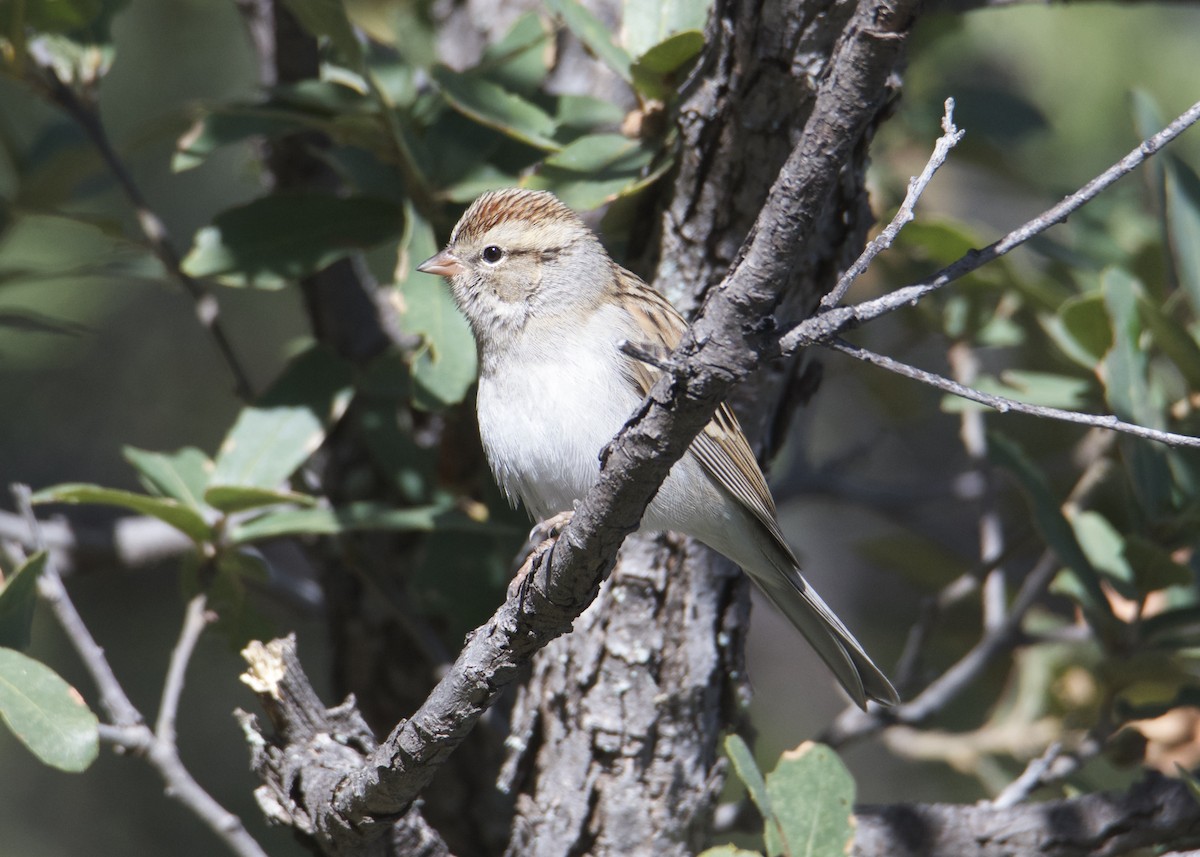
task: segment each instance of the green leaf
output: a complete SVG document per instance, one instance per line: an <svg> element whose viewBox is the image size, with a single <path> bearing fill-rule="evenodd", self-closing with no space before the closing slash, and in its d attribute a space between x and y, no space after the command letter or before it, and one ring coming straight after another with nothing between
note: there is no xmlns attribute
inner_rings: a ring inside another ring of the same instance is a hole
<svg viewBox="0 0 1200 857"><path fill-rule="evenodd" d="M1111 318L1114 335L1113 346L1105 357L1102 365L1107 400L1114 413L1122 419L1155 429L1165 428L1165 419L1155 399L1156 392L1148 381L1148 357L1141 343L1141 319L1138 309L1138 300L1143 294L1141 283L1123 270L1111 266L1102 273L1101 284L1105 304ZM1153 444L1143 441L1123 441L1124 461L1143 509L1153 518L1164 514L1173 507L1172 482L1165 452Z"/></svg>
<svg viewBox="0 0 1200 857"><path fill-rule="evenodd" d="M773 824L766 824L767 851L771 854L785 854L791 857L831 857L848 854L854 837L853 814L855 782L835 751L824 745L807 741L796 749L784 753L776 767L766 778L766 787L774 809Z"/></svg>
<svg viewBox="0 0 1200 857"><path fill-rule="evenodd" d="M699 857L762 857L761 852L753 851L749 851L730 844L726 844L707 849L700 853Z"/></svg>
<svg viewBox="0 0 1200 857"><path fill-rule="evenodd" d="M272 639L276 634L271 624L253 605L247 597L247 583L263 583L269 579L269 571L262 557L254 549L242 550L223 550L217 557L216 572L207 590L207 607L218 614L218 627L224 632L232 650L239 651L252 639Z"/></svg>
<svg viewBox="0 0 1200 857"><path fill-rule="evenodd" d="M724 747L736 774L745 786L750 797L765 820L772 817L772 803L762 774L749 748L742 737L732 732L725 738Z"/></svg>
<svg viewBox="0 0 1200 857"><path fill-rule="evenodd" d="M106 275L152 278L160 277L163 269L144 248L123 238L119 233L108 231L95 224L75 218L46 214L32 214L20 212L10 220L0 234L0 283L43 280L56 277L87 275Z"/></svg>
<svg viewBox="0 0 1200 857"><path fill-rule="evenodd" d="M1200 313L1200 178L1183 160L1168 155L1165 188L1165 199L1167 228L1170 246L1175 258L1177 276L1191 303L1193 312Z"/></svg>
<svg viewBox="0 0 1200 857"><path fill-rule="evenodd" d="M554 118L532 103L485 78L456 72L444 66L436 66L431 73L442 94L455 110L483 125L543 151L556 151L562 146L552 138L557 127Z"/></svg>
<svg viewBox="0 0 1200 857"><path fill-rule="evenodd" d="M1014 475L1026 494L1031 506L1035 524L1048 544L1069 569L1078 586L1081 605L1093 622L1108 626L1115 621L1109 604L1101 587L1098 573L1080 546L1071 525L1063 514L1059 504L1054 498L1042 472L1015 442L999 433L988 432L989 459Z"/></svg>
<svg viewBox="0 0 1200 857"><path fill-rule="evenodd" d="M1126 543L1124 538L1102 514L1088 510L1081 510L1074 515L1070 522L1080 546L1093 566L1105 575L1121 595L1131 600L1139 595L1135 585L1134 573L1125 558Z"/></svg>
<svg viewBox="0 0 1200 857"><path fill-rule="evenodd" d="M341 0L284 0L284 4L311 35L328 37L341 59L353 70L362 71L364 67L364 54Z"/></svg>
<svg viewBox="0 0 1200 857"><path fill-rule="evenodd" d="M1146 538L1136 535L1126 536L1123 551L1124 559L1132 569L1138 592L1144 594L1176 586L1185 586L1191 584L1193 577L1192 573L1187 567L1176 561L1168 551Z"/></svg>
<svg viewBox="0 0 1200 857"><path fill-rule="evenodd" d="M262 107L231 105L205 115L178 139L171 163L172 171L178 173L192 169L202 164L212 152L222 147L257 137L273 138L294 132L307 126L299 118L282 111Z"/></svg>
<svg viewBox="0 0 1200 857"><path fill-rule="evenodd" d="M1063 328L1085 354L1085 365L1089 368L1093 367L1112 346L1113 334L1109 318L1105 309L1103 296L1097 292L1091 292L1065 300L1059 310L1058 315L1062 322Z"/></svg>
<svg viewBox="0 0 1200 857"><path fill-rule="evenodd" d="M1167 317L1161 308L1145 295L1138 295L1137 306L1141 319L1150 333L1154 343L1175 365L1193 390L1200 390L1200 346L1188 332L1184 325Z"/></svg>
<svg viewBox="0 0 1200 857"><path fill-rule="evenodd" d="M564 95L559 98L555 118L561 134L565 130L580 132L589 132L601 128L619 128L626 114L619 104L584 95Z"/></svg>
<svg viewBox="0 0 1200 857"><path fill-rule="evenodd" d="M232 544L244 544L265 539L294 535L333 535L356 531L386 530L408 532L431 532L436 530L485 531L496 527L474 521L444 504L437 504L412 508L396 508L387 504L364 501L336 509L316 508L269 511L234 528L229 537Z"/></svg>
<svg viewBox="0 0 1200 857"><path fill-rule="evenodd" d="M315 346L297 356L256 405L244 408L221 446L209 486L242 486L275 490L323 443L328 428L341 417L349 403L352 393L353 370L349 363L325 347Z"/></svg>
<svg viewBox="0 0 1200 857"><path fill-rule="evenodd" d="M678 89L684 74L704 48L704 34L698 30L689 30L677 33L651 48L635 60L631 67L631 74L634 86L646 96L665 101Z"/></svg>
<svg viewBox="0 0 1200 857"><path fill-rule="evenodd" d="M194 447L184 447L174 453L160 453L143 450L130 446L124 446L121 452L126 460L136 468L143 484L148 491L159 496L176 500L188 507L200 511L204 505L203 495L210 475L213 469L213 462L200 450Z"/></svg>
<svg viewBox="0 0 1200 857"><path fill-rule="evenodd" d="M546 0L546 7L561 18L565 26L576 36L589 52L619 75L626 82L632 82L630 67L632 61L630 55L625 49L614 43L609 27L590 11L575 0Z"/></svg>
<svg viewBox="0 0 1200 857"><path fill-rule="evenodd" d="M215 217L213 225L197 231L193 246L181 265L193 277L213 277L229 285L275 288L314 273L357 250L364 250L399 236L403 226L401 209L388 200L361 196L346 198L315 192L274 194L225 211Z"/></svg>
<svg viewBox="0 0 1200 857"><path fill-rule="evenodd" d="M551 35L542 16L535 11L530 11L521 16L501 39L486 48L475 70L507 89L530 96L534 95L545 79L549 70L547 44Z"/></svg>
<svg viewBox="0 0 1200 857"><path fill-rule="evenodd" d="M68 772L79 772L88 768L98 755L98 720L76 691L47 666L12 649L0 648L0 716L16 737L44 763Z"/></svg>
<svg viewBox="0 0 1200 857"><path fill-rule="evenodd" d="M581 137L544 160L545 165L570 171L588 174L606 170L623 170L636 172L648 163L653 154L642 148L641 143L619 134L594 134Z"/></svg>
<svg viewBox="0 0 1200 857"><path fill-rule="evenodd" d="M432 228L413 212L409 218L410 229L398 267L399 323L405 333L420 337L421 347L411 354L410 370L413 382L413 404L422 409L437 410L462 401L476 378L478 367L474 338L466 321L457 308L449 289L441 278L417 272L415 266L438 250Z"/></svg>
<svg viewBox="0 0 1200 857"><path fill-rule="evenodd" d="M121 507L157 518L182 532L198 544L214 538L211 528L199 512L170 498L156 497L84 483L66 483L44 489L35 493L32 498L34 503L58 502L71 504L88 503Z"/></svg>
<svg viewBox="0 0 1200 857"><path fill-rule="evenodd" d="M15 649L25 649L29 646L34 609L37 599L37 579L44 569L48 555L43 551L31 556L6 578L0 591L0 647Z"/></svg>
<svg viewBox="0 0 1200 857"><path fill-rule="evenodd" d="M307 494L289 491L265 489L258 487L214 485L206 490L204 498L209 505L223 512L231 513L280 504L291 504L310 506L316 503L317 499Z"/></svg>
<svg viewBox="0 0 1200 857"><path fill-rule="evenodd" d="M675 34L687 31L703 31L712 5L711 0L628 0L624 0L622 17L625 48L633 55L642 55Z"/></svg>

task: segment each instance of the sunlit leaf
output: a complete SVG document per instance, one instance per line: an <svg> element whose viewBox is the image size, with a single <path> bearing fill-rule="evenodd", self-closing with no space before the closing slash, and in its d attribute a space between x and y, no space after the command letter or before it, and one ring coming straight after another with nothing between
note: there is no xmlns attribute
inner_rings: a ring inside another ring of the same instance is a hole
<svg viewBox="0 0 1200 857"><path fill-rule="evenodd" d="M557 151L561 146L553 137L556 127L554 118L529 101L483 77L460 73L442 66L434 67L432 74L442 94L453 108L479 123L536 148L546 151Z"/></svg>
<svg viewBox="0 0 1200 857"><path fill-rule="evenodd" d="M637 58L631 66L631 74L635 87L648 97L666 101L678 88L683 79L683 73L689 69L704 47L704 34L698 30L688 30L672 35Z"/></svg>
<svg viewBox="0 0 1200 857"><path fill-rule="evenodd" d="M765 825L768 854L782 854L791 857L818 857L847 854L854 836L852 817L855 792L854 780L837 754L825 745L807 742L796 749L784 753L773 771L766 776L766 787L773 811L771 822Z"/></svg>
<svg viewBox="0 0 1200 857"><path fill-rule="evenodd" d="M488 45L475 69L508 90L528 95L532 95L544 81L549 69L550 54L547 50L547 44L551 35L542 16L533 10L521 16L500 40Z"/></svg>
<svg viewBox="0 0 1200 857"><path fill-rule="evenodd" d="M622 41L626 49L634 56L643 54L675 34L686 31L703 31L712 3L706 0L624 0L622 14Z"/></svg>
<svg viewBox="0 0 1200 857"><path fill-rule="evenodd" d="M198 511L173 499L162 497L157 497L85 483L66 483L47 488L35 493L32 498L34 503L47 503L56 502L73 504L88 503L121 507L157 518L182 532L194 541L199 542L210 540L213 536L211 528Z"/></svg>
<svg viewBox="0 0 1200 857"><path fill-rule="evenodd" d="M204 494L205 501L211 506L224 512L231 513L275 505L288 504L307 506L314 505L318 501L310 495L291 491L266 489L258 487L244 486L217 485L210 488Z"/></svg>
<svg viewBox="0 0 1200 857"><path fill-rule="evenodd" d="M1080 510L1070 520L1080 546L1093 566L1104 575L1120 594L1129 599L1138 597L1133 570L1125 559L1125 538L1102 514L1089 510Z"/></svg>
<svg viewBox="0 0 1200 857"><path fill-rule="evenodd" d="M145 487L154 494L176 500L198 511L204 507L203 494L213 467L212 461L200 450L194 447L185 447L173 453L160 453L143 450L130 446L124 446L122 453L126 460L136 468Z"/></svg>
<svg viewBox="0 0 1200 857"><path fill-rule="evenodd" d="M0 646L19 650L29 646L34 610L37 600L37 579L44 569L47 559L46 552L39 552L30 557L5 578L0 589Z"/></svg>
<svg viewBox="0 0 1200 857"><path fill-rule="evenodd" d="M631 56L625 49L614 43L610 28L576 0L546 0L546 7L561 18L564 24L592 54L629 83L632 79L630 70Z"/></svg>
<svg viewBox="0 0 1200 857"><path fill-rule="evenodd" d="M210 491L217 486L248 486L272 490L277 488L323 443L327 429L344 413L352 393L353 370L347 362L325 347L313 347L294 359L256 405L244 408L221 446L210 482Z"/></svg>
<svg viewBox="0 0 1200 857"><path fill-rule="evenodd" d="M240 544L292 535L334 535L356 531L386 530L408 532L430 532L435 530L490 531L496 528L472 520L461 513L440 504L409 508L397 508L388 504L363 501L335 509L321 508L273 510L267 512L235 527L229 536L231 543Z"/></svg>
<svg viewBox="0 0 1200 857"><path fill-rule="evenodd" d="M448 288L441 278L416 271L415 267L438 250L432 227L413 213L410 231L397 272L397 287L400 296L399 317L401 328L406 333L420 337L420 347L411 355L410 369L414 385L413 403L420 408L436 410L462 401L477 376L477 359L474 338L466 321L456 306Z"/></svg>
<svg viewBox="0 0 1200 857"><path fill-rule="evenodd" d="M1058 314L1064 328L1085 353L1088 367L1094 366L1112 346L1113 335L1109 318L1105 309L1103 296L1096 291L1071 298L1063 302Z"/></svg>
<svg viewBox="0 0 1200 857"><path fill-rule="evenodd" d="M765 820L772 816L772 802L762 774L749 748L742 737L732 732L725 738L724 747L736 774L745 786L750 797Z"/></svg>
<svg viewBox="0 0 1200 857"><path fill-rule="evenodd" d="M0 648L0 717L19 740L44 763L67 772L79 772L88 768L98 755L98 720L77 692L51 669L43 664L9 648Z"/></svg>
<svg viewBox="0 0 1200 857"><path fill-rule="evenodd" d="M581 137L545 159L544 165L574 172L589 173L606 170L637 170L648 164L653 154L642 148L640 142L618 134L595 134Z"/></svg>
<svg viewBox="0 0 1200 857"><path fill-rule="evenodd" d="M194 277L214 277L226 284L276 288L309 275L358 250L367 249L399 235L403 225L402 211L390 201L368 197L341 197L316 192L274 194L225 211L215 217L213 224L198 231L192 248L182 263L185 271Z"/></svg>

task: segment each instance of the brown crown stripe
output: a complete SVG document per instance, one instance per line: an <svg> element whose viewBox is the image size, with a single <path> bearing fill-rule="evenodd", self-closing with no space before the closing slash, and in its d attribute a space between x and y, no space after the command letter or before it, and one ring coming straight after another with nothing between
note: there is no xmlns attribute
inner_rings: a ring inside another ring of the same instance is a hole
<svg viewBox="0 0 1200 857"><path fill-rule="evenodd" d="M463 235L476 237L503 222L518 220L563 221L582 224L576 214L549 192L517 189L506 189L484 193L475 201L464 215L451 238L451 244Z"/></svg>

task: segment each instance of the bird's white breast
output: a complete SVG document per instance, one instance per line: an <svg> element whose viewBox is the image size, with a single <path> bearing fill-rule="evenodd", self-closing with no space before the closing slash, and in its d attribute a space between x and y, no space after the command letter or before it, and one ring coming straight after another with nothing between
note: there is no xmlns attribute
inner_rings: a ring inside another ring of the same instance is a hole
<svg viewBox="0 0 1200 857"><path fill-rule="evenodd" d="M557 324L526 328L512 346L486 365L478 388L478 412L482 443L497 480L510 499L520 499L535 517L542 518L571 509L598 477L600 449L609 442L632 413L640 398L621 374L622 356L616 345L626 325L616 308L602 308L576 326Z"/></svg>

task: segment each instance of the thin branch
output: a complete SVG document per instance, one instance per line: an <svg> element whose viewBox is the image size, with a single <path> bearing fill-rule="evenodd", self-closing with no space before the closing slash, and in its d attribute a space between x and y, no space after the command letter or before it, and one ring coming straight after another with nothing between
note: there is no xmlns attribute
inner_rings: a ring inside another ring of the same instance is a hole
<svg viewBox="0 0 1200 857"><path fill-rule="evenodd" d="M1117 181L1141 165L1200 119L1200 102L1197 102L1157 134L1143 141L1121 160L1057 204L982 250L974 250L922 282L901 288L882 297L847 307L837 307L804 320L785 333L779 342L782 353L788 355L806 345L827 343L844 331L907 305L912 305L927 295L997 259L1054 225L1062 222Z"/></svg>
<svg viewBox="0 0 1200 857"><path fill-rule="evenodd" d="M917 381L992 408L1002 413L1013 412L1078 424L1119 432L1177 447L1200 448L1200 437L1186 435L1153 429L1121 420L1113 415L1093 415L1025 403L1007 397L985 393L936 374L915 367L839 339L833 339L819 344Z"/></svg>
<svg viewBox="0 0 1200 857"><path fill-rule="evenodd" d="M253 389L248 376L235 352L230 338L221 323L217 298L209 292L205 285L183 271L179 254L175 248L166 225L150 206L110 141L95 109L85 104L71 87L61 79L51 64L43 62L39 66L41 77L35 82L43 82L50 98L78 124L89 138L135 211L139 226L151 250L171 276L182 285L192 299L196 316L202 326L207 330L234 379L236 394L245 402L253 399Z"/></svg>
<svg viewBox="0 0 1200 857"><path fill-rule="evenodd" d="M166 786L165 793L188 809L198 818L238 857L268 857L267 853L245 828L240 818L223 807L194 779L182 762L175 745L158 739L147 726L113 726L101 724L100 736L103 741L145 758L158 773Z"/></svg>
<svg viewBox="0 0 1200 857"><path fill-rule="evenodd" d="M1053 552L1045 551L1025 578L1002 622L985 630L980 640L955 664L911 700L890 709L873 708L868 713L851 706L844 710L823 734L821 741L836 746L865 737L893 723L916 724L936 714L980 676L993 659L1011 647L1019 638L1021 624L1028 611L1039 601L1061 564ZM1079 444L1089 458L1082 463L1084 470L1062 506L1083 506L1100 483L1097 474L1106 472L1109 466L1107 456L1113 445L1113 434L1094 432ZM957 584L953 583L941 593L945 595Z"/></svg>
<svg viewBox="0 0 1200 857"><path fill-rule="evenodd" d="M55 564L49 557L38 581L39 593L48 604L78 654L96 686L100 696L100 704L113 723L122 727L133 727L145 724L142 716L125 693L108 662L103 649L94 639L70 598ZM10 488L17 506L26 521L38 550L45 550L45 542L32 507L30 487L22 484L13 484Z"/></svg>
<svg viewBox="0 0 1200 857"><path fill-rule="evenodd" d="M175 741L174 723L186 665L195 646L195 639L204 625L203 612L198 619L194 618L196 599L192 600L165 682L157 734L150 729L119 683L101 647L97 644L75 607L53 562L48 559L38 580L39 592L48 603L98 688L102 707L112 723L99 726L101 740L145 757L159 774L166 786L166 793L186 807L202 821L239 857L267 857L266 853L246 830L238 817L225 809L194 780L180 759ZM10 489L41 550L44 545L30 499L31 493L27 485L15 484ZM198 609L203 610L203 600Z"/></svg>
<svg viewBox="0 0 1200 857"><path fill-rule="evenodd" d="M176 742L175 726L179 703L183 690L186 670L201 634L210 620L207 610L207 596L203 593L198 593L189 600L178 640L172 653L161 696L159 712L154 731L158 741L174 746Z"/></svg>
<svg viewBox="0 0 1200 857"><path fill-rule="evenodd" d="M835 287L821 299L820 306L827 309L839 304L851 286L879 254L890 247L903 227L913 220L915 207L937 170L943 165L951 150L963 137L966 132L957 128L953 122L954 98L947 98L944 104L944 113L941 126L944 133L936 142L934 150L920 175L910 179L905 198L891 221L876 238L871 241L851 266L843 273Z"/></svg>

